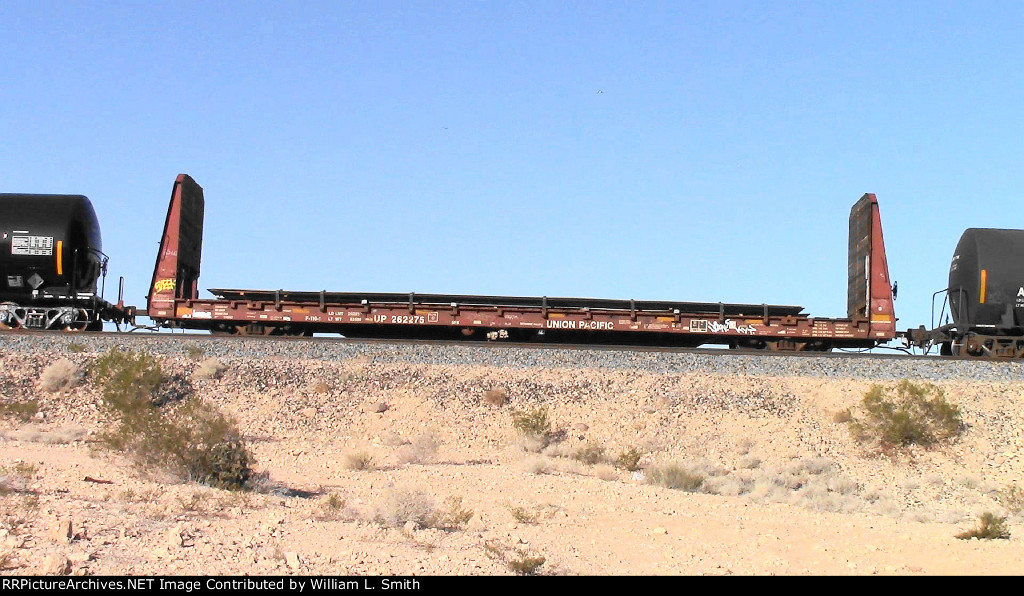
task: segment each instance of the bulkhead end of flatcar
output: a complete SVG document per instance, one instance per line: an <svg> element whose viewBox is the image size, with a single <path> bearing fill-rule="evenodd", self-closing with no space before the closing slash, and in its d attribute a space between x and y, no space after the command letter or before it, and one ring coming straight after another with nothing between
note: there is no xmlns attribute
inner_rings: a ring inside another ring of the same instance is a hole
<svg viewBox="0 0 1024 596"><path fill-rule="evenodd" d="M187 174L179 174L174 183L147 300L147 317L157 321L175 317L175 300L196 300L199 294L198 281L200 270L204 213L204 200L203 189Z"/></svg>
<svg viewBox="0 0 1024 596"><path fill-rule="evenodd" d="M893 291L889 276L878 202L875 194L868 193L855 203L851 210L849 232L848 269L848 317L852 320L868 320L870 324L870 337L882 344L894 338L896 320L893 301Z"/></svg>

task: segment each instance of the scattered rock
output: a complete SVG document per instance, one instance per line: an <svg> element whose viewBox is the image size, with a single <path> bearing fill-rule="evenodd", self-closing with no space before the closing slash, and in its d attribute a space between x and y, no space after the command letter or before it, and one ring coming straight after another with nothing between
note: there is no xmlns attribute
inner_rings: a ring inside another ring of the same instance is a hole
<svg viewBox="0 0 1024 596"><path fill-rule="evenodd" d="M53 552L47 556L42 565L42 571L43 575L56 576L64 576L70 574L71 570L71 562L63 553L57 552Z"/></svg>
<svg viewBox="0 0 1024 596"><path fill-rule="evenodd" d="M70 542L74 537L72 525L72 521L69 517L68 519L58 519L53 527L51 535L57 542L64 543Z"/></svg>
<svg viewBox="0 0 1024 596"><path fill-rule="evenodd" d="M383 402L372 402L364 405L364 411L371 413L382 413L388 410L389 406Z"/></svg>

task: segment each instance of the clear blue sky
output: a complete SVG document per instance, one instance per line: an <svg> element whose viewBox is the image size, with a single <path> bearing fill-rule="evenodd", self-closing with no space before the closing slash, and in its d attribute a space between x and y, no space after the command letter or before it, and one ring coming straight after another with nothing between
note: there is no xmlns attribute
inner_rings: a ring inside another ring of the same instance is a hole
<svg viewBox="0 0 1024 596"><path fill-rule="evenodd" d="M950 256L966 227L1023 227L1024 149L1024 5L1019 2L727 2L400 2L53 2L6 0L0 4L0 192L85 193L98 211L111 264L108 299L116 295L116 276L126 276L127 302L143 306L174 176L188 172L205 188L207 206L201 287L566 296L792 304L824 317L845 317L848 208L866 191L879 196L892 278L901 284L896 307L900 328L929 325L931 294L946 286Z"/></svg>

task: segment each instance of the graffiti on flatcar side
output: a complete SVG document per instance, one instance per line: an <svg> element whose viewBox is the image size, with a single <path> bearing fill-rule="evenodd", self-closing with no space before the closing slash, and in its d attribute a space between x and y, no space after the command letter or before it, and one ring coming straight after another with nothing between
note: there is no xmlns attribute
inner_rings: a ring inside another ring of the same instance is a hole
<svg viewBox="0 0 1024 596"><path fill-rule="evenodd" d="M168 291L173 291L175 288L175 279L163 279L157 280L154 284L154 289L159 292Z"/></svg>
<svg viewBox="0 0 1024 596"><path fill-rule="evenodd" d="M689 328L690 332L699 333L728 333L732 332L745 335L752 335L756 333L756 328L752 325L738 325L733 319L726 319L722 322L711 320L695 319L690 321Z"/></svg>

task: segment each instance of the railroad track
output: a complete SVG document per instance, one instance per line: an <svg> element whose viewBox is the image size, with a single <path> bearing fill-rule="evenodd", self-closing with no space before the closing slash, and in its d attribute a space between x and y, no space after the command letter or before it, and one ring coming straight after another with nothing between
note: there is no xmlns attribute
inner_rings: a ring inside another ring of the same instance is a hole
<svg viewBox="0 0 1024 596"><path fill-rule="evenodd" d="M910 360L964 362L964 357L913 354L898 348L887 348L886 352L868 350L837 350L829 352L778 351L750 349L702 348L614 344L585 344L493 341L435 340L388 338L353 338L322 336L305 337L297 336L227 335L187 332L151 332L142 327L127 331L107 332L61 332L5 331L0 337L18 337L27 339L60 340L71 343L88 338L93 338L116 344L125 342L168 341L210 343L227 342L264 342L283 345L322 344L328 345L423 346L440 346L460 348L480 348L494 350L554 350L608 352L671 353L716 356L750 356L771 358L826 359L845 359ZM983 362L1018 363L1012 360L985 360Z"/></svg>

